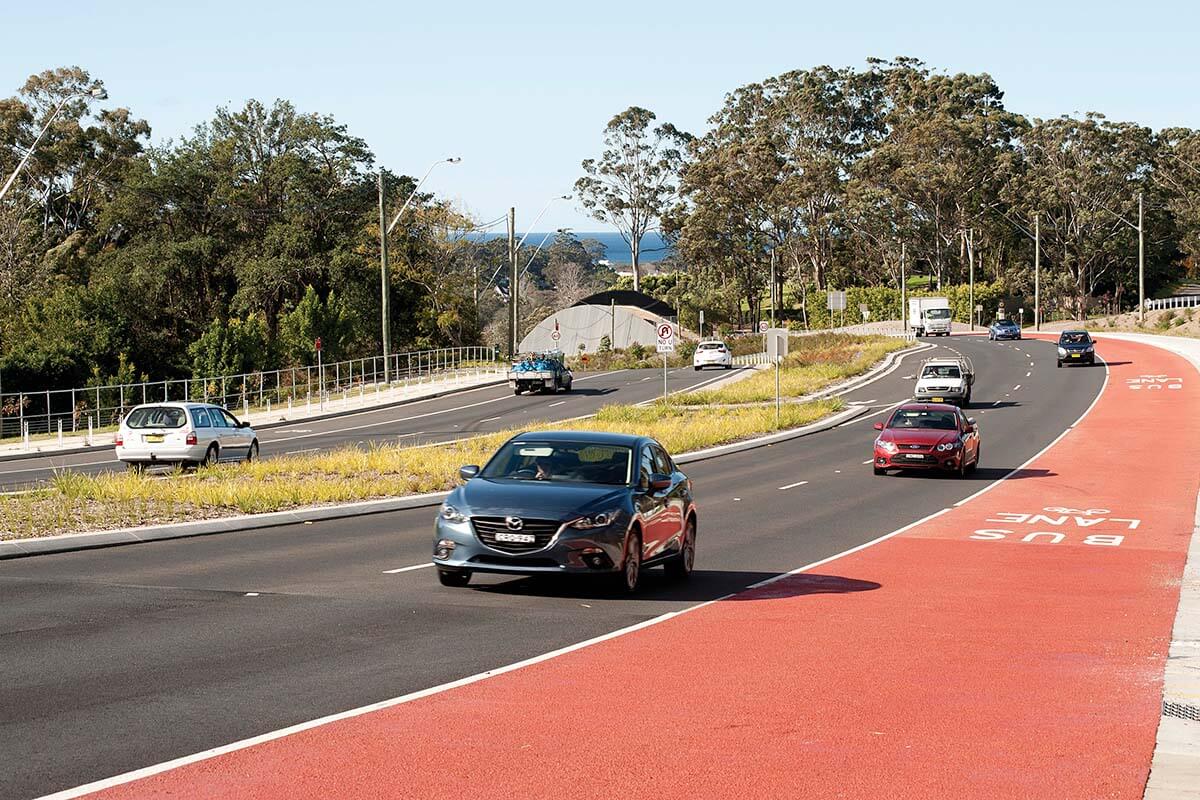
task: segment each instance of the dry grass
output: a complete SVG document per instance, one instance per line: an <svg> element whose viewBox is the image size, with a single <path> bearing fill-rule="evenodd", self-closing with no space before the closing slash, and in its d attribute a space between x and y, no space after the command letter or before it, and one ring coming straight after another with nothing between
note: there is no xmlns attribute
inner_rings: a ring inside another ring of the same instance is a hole
<svg viewBox="0 0 1200 800"><path fill-rule="evenodd" d="M887 354L904 348L908 344L902 339L886 337L818 335L792 338L792 348L780 372L780 394L786 398L804 397L845 379L865 373ZM719 389L696 392L678 397L677 402L694 405L740 404L766 402L775 399L775 370L765 370L749 378Z"/></svg>

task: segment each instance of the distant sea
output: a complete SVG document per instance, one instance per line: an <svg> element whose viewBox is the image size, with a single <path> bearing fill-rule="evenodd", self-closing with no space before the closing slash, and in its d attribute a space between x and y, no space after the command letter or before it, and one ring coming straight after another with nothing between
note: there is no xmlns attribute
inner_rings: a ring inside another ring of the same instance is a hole
<svg viewBox="0 0 1200 800"><path fill-rule="evenodd" d="M601 242L605 248L605 258L613 265L632 263L631 250L618 233L612 232L579 232L571 231L572 235L581 241L592 239ZM657 262L671 253L669 249L658 234L652 232L643 238L641 250L641 263ZM531 246L536 247L547 234L543 232L531 232L526 240L526 247ZM488 233L483 237L488 239L506 236L502 233ZM553 239L547 239L547 247Z"/></svg>

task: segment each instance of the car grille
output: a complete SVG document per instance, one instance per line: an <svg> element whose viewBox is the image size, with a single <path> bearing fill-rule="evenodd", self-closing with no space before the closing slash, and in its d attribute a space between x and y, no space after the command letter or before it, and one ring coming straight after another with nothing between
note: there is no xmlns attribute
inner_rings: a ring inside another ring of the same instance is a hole
<svg viewBox="0 0 1200 800"><path fill-rule="evenodd" d="M549 520L526 519L522 518L522 527L518 530L512 530L504 517L473 517L471 521L478 539L487 546L506 553L524 553L539 550L547 546L558 531L561 523ZM495 536L500 533L509 533L532 534L535 538L533 543L498 541Z"/></svg>
<svg viewBox="0 0 1200 800"><path fill-rule="evenodd" d="M950 391L952 387L948 386L929 386L926 391L933 392L945 392Z"/></svg>

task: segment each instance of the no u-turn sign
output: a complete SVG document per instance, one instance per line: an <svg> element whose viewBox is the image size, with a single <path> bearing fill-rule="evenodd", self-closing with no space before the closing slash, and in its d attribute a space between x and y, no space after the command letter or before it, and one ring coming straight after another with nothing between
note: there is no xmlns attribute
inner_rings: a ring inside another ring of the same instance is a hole
<svg viewBox="0 0 1200 800"><path fill-rule="evenodd" d="M675 335L674 326L669 322L659 322L657 329L657 340L656 345L658 353L673 353L675 350Z"/></svg>

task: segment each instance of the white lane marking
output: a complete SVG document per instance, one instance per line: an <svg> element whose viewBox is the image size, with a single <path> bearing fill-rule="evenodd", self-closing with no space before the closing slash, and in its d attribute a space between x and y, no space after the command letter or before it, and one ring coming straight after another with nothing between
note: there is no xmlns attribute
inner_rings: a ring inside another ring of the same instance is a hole
<svg viewBox="0 0 1200 800"><path fill-rule="evenodd" d="M1029 361L1029 366L1035 366L1034 362L1032 360L1030 363Z"/></svg>
<svg viewBox="0 0 1200 800"><path fill-rule="evenodd" d="M1014 386L1012 391L1016 391L1020 389L1021 388L1021 384L1018 384Z"/></svg>
<svg viewBox="0 0 1200 800"><path fill-rule="evenodd" d="M843 471L839 470L834 470L835 474L839 474Z"/></svg>
<svg viewBox="0 0 1200 800"><path fill-rule="evenodd" d="M808 481L799 481L797 482L778 487L778 490L786 490L794 488L808 484Z"/></svg>
<svg viewBox="0 0 1200 800"><path fill-rule="evenodd" d="M551 408L552 408L563 405L568 401L562 400L564 401L560 401L553 403L550 404L546 407Z"/></svg>
<svg viewBox="0 0 1200 800"><path fill-rule="evenodd" d="M276 429L276 432L281 433L310 433L312 429L294 428L287 428L285 429Z"/></svg>
<svg viewBox="0 0 1200 800"><path fill-rule="evenodd" d="M502 416L496 416L479 420L480 423L484 423L498 420L502 418Z"/></svg>
<svg viewBox="0 0 1200 800"><path fill-rule="evenodd" d="M1027 372L1025 377L1030 377L1032 373L1031 372Z"/></svg>
<svg viewBox="0 0 1200 800"><path fill-rule="evenodd" d="M243 595L246 597L256 597L260 596L258 592L248 592Z"/></svg>
<svg viewBox="0 0 1200 800"><path fill-rule="evenodd" d="M873 463L873 459L869 459L864 461L861 463L864 465L872 464Z"/></svg>
<svg viewBox="0 0 1200 800"><path fill-rule="evenodd" d="M435 565L431 562L426 563L399 568L388 570L384 570L382 574L396 574L433 567Z"/></svg>
<svg viewBox="0 0 1200 800"><path fill-rule="evenodd" d="M984 487L975 493L954 504L956 508L980 496L1022 470L1047 452L1073 430L1091 413L1102 397L1109 381L1109 368L1107 362L1100 358L1105 368L1105 376L1101 388L1092 402L1076 421L1058 435L1040 451L1023 463L992 483Z"/></svg>
<svg viewBox="0 0 1200 800"><path fill-rule="evenodd" d="M310 448L306 449L298 450L287 451L286 455L295 455L309 453L313 452L317 452L322 449L318 447L316 448Z"/></svg>
<svg viewBox="0 0 1200 800"><path fill-rule="evenodd" d="M860 422L864 421L876 416L887 413L909 400L902 400L890 404L873 413L867 414L837 425L838 428L845 427Z"/></svg>
<svg viewBox="0 0 1200 800"><path fill-rule="evenodd" d="M653 379L654 376L648 376L641 379L640 378L640 382L644 382Z"/></svg>
<svg viewBox="0 0 1200 800"><path fill-rule="evenodd" d="M208 760L329 724L408 703L541 663L665 622L674 618L726 600L748 590L756 589L816 568L888 540L948 512L950 508L944 508L884 535L823 559L771 577L713 600L703 602L675 612L669 612L593 638L491 670L397 697L326 716L136 770L45 796L40 800L66 800L139 780L184 766Z"/></svg>
<svg viewBox="0 0 1200 800"><path fill-rule="evenodd" d="M77 467L120 463L118 459L113 458L108 460L102 461L84 462L77 464L65 464L15 470L6 470L0 471L0 475L5 474L13 474L31 472L50 472L73 469Z"/></svg>

